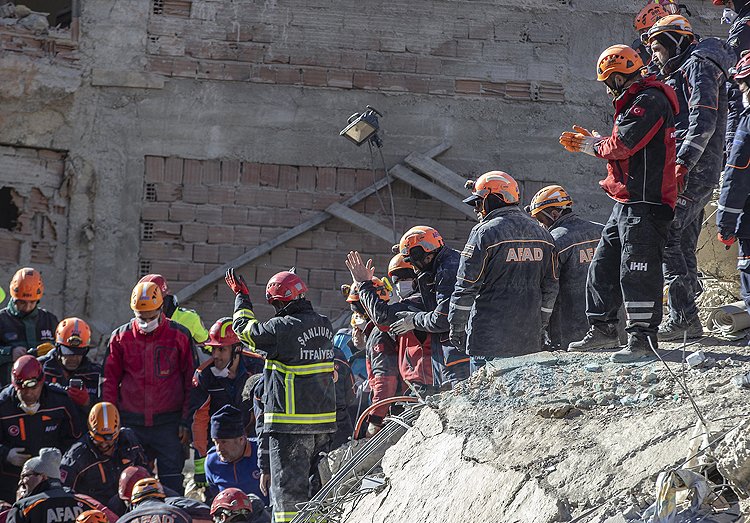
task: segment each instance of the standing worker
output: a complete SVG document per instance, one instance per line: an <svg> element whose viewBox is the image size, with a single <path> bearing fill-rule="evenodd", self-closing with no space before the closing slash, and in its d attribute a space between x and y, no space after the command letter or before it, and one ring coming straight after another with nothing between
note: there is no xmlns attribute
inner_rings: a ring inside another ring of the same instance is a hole
<svg viewBox="0 0 750 523"><path fill-rule="evenodd" d="M608 160L608 175L599 185L616 201L590 265L587 281L587 317L591 327L582 340L569 344L570 351L618 347L617 313L624 300L627 321L628 345L611 356L613 362L629 362L651 356L658 345L657 332L662 317L663 281L662 265L664 248L676 201L674 114L680 109L673 89L651 77L642 77L643 62L637 53L627 45L614 45L604 51L597 61L597 79L605 84L615 104L614 127L610 136L601 137L575 125L575 132L563 132L559 141L569 152L580 152Z"/></svg>
<svg viewBox="0 0 750 523"><path fill-rule="evenodd" d="M456 286L450 301L449 322L451 339L457 347L466 347L466 351L480 367L483 360L527 354L542 350L542 334L549 321L558 291L558 284L555 265L555 245L551 235L519 207L519 190L517 182L508 174L502 171L491 171L466 184L473 194L463 201L474 207L479 223L473 227L461 256ZM497 318L504 318L502 336L497 335Z"/></svg>
<svg viewBox="0 0 750 523"><path fill-rule="evenodd" d="M441 388L450 388L470 375L469 358L461 347L456 347L450 339L448 318L451 296L455 288L460 256L457 251L445 245L442 237L435 228L424 226L416 226L404 233L398 246L398 252L404 257L404 261L411 264L417 276L417 286L422 299L424 310L420 312L410 311L397 312L399 319L390 325L393 332L400 336L414 329L431 333L431 353L433 360L433 374L440 377Z"/></svg>
<svg viewBox="0 0 750 523"><path fill-rule="evenodd" d="M156 459L160 481L179 494L183 492L183 447L190 443L189 414L189 397L195 365L193 340L186 328L167 319L162 309L163 303L160 289L154 282L138 283L132 291L130 306L135 317L114 331L111 336L104 366L103 400L118 407L123 424L135 432L149 459Z"/></svg>
<svg viewBox="0 0 750 523"><path fill-rule="evenodd" d="M26 267L18 270L14 275L10 283L10 299L6 307L0 311L0 384L7 385L10 381L10 370L12 363L29 350L44 344L51 345L58 322L57 316L37 306L44 295L44 284L40 273L35 269Z"/></svg>
<svg viewBox="0 0 750 523"><path fill-rule="evenodd" d="M311 303L304 297L308 287L295 273L286 271L273 275L266 286L266 301L275 308L276 315L268 321L260 322L255 317L247 286L241 276L229 269L226 276L226 282L235 295L234 331L250 349L265 354L264 434L268 434L271 478L270 496L273 504L273 516L276 523L292 521L297 512L297 504L310 501L310 477L317 465L319 453L326 450L336 429L336 405L334 375L333 329L328 318L315 312Z"/></svg>
<svg viewBox="0 0 750 523"><path fill-rule="evenodd" d="M603 225L582 219L573 210L573 201L568 192L560 185L551 185L543 188L534 195L529 206L529 213L549 231L554 240L558 258L559 290L550 321L548 330L552 347L566 349L571 342L581 339L589 329L586 313L586 282L588 270L601 235Z"/></svg>

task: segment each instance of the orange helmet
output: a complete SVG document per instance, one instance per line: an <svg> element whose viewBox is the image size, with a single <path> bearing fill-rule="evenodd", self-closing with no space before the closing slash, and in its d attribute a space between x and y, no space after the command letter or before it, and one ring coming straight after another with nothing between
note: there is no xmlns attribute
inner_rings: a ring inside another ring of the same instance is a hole
<svg viewBox="0 0 750 523"><path fill-rule="evenodd" d="M237 335L232 328L233 319L227 316L216 321L211 328L209 332L209 338L204 345L208 347L227 347L236 345L241 343Z"/></svg>
<svg viewBox="0 0 750 523"><path fill-rule="evenodd" d="M626 76L630 76L640 71L644 66L643 62L639 54L629 46L622 44L618 44L609 47L601 53L597 62L597 80L601 82L605 81L614 73L619 73Z"/></svg>
<svg viewBox="0 0 750 523"><path fill-rule="evenodd" d="M692 39L696 38L690 23L684 16L678 15L669 15L658 20L648 31L648 40L649 44L657 35L665 33L673 33L685 36L688 36Z"/></svg>
<svg viewBox="0 0 750 523"><path fill-rule="evenodd" d="M507 204L513 204L518 203L520 196L518 184L510 175L502 171L490 171L480 176L476 181L468 180L465 187L472 190L472 195L462 201L473 207L477 201L483 200L491 194L496 194Z"/></svg>
<svg viewBox="0 0 750 523"><path fill-rule="evenodd" d="M94 405L91 409L88 416L88 428L90 437L96 442L101 443L113 441L117 439L121 429L119 412L116 406L108 402L101 402Z"/></svg>
<svg viewBox="0 0 750 523"><path fill-rule="evenodd" d="M395 271L404 269L413 270L413 266L408 262L405 261L404 256L400 253L393 256L389 262L388 269L388 276L392 278Z"/></svg>
<svg viewBox="0 0 750 523"><path fill-rule="evenodd" d="M390 291L391 287L389 281L375 277L371 280L379 298L384 301L389 301L390 297ZM342 285L341 289L343 294L347 295L346 300L349 303L356 303L360 301L359 290L359 285L355 282L350 285Z"/></svg>
<svg viewBox="0 0 750 523"><path fill-rule="evenodd" d="M18 270L14 275L10 283L10 294L13 299L25 301L37 301L42 298L44 291L44 286L41 275L36 269L26 267Z"/></svg>
<svg viewBox="0 0 750 523"><path fill-rule="evenodd" d="M412 249L416 247L421 247L427 253L439 250L444 244L442 237L437 230L428 226L415 226L408 230L401 238L399 245L399 253L404 257L405 261L409 256Z"/></svg>
<svg viewBox="0 0 750 523"><path fill-rule="evenodd" d="M634 20L634 27L637 32L642 33L650 29L658 20L671 14L670 10L667 9L664 4L651 2L644 7L636 16Z"/></svg>
<svg viewBox="0 0 750 523"><path fill-rule="evenodd" d="M131 295L131 301L130 306L133 311L145 312L157 310L163 305L163 297L160 288L156 283L150 282L144 283L138 283L134 288Z"/></svg>
<svg viewBox="0 0 750 523"><path fill-rule="evenodd" d="M75 518L75 523L110 523L107 517L102 511L94 509L95 510L88 510L81 513Z"/></svg>
<svg viewBox="0 0 750 523"><path fill-rule="evenodd" d="M573 203L572 199L565 189L559 185L550 185L539 190L532 199L529 207L529 211L532 216L536 216L539 213L548 208L558 208L562 209L571 207Z"/></svg>
<svg viewBox="0 0 750 523"><path fill-rule="evenodd" d="M155 498L164 499L166 496L161 484L156 478L149 477L137 481L133 487L130 500L134 505L148 498Z"/></svg>
<svg viewBox="0 0 750 523"><path fill-rule="evenodd" d="M85 321L76 317L71 317L63 320L59 323L56 329L56 344L63 346L75 352L85 353L91 345L91 329Z"/></svg>

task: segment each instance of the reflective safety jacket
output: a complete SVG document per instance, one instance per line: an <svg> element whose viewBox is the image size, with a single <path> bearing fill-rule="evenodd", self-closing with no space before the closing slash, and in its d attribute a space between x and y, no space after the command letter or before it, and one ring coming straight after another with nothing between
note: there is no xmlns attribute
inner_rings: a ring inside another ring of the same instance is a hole
<svg viewBox="0 0 750 523"><path fill-rule="evenodd" d="M61 386L68 387L70 379L79 379L83 381L84 386L89 394L92 405L99 402L100 394L100 383L103 371L101 365L93 362L85 355L76 371L66 371L63 366L59 358L58 351L60 349L55 348L46 355L38 359L43 366L46 381L50 383L56 383Z"/></svg>
<svg viewBox="0 0 750 523"><path fill-rule="evenodd" d="M454 332L467 332L467 353L473 356L490 357L516 356L540 351L542 347L543 314L547 320L552 312L558 289L558 283L555 264L555 247L553 237L531 217L516 205L495 209L473 228L461 256L456 287L451 300L448 319Z"/></svg>
<svg viewBox="0 0 750 523"><path fill-rule="evenodd" d="M565 350L570 342L582 339L589 328L586 312L586 284L588 269L601 236L603 225L582 219L572 212L562 216L553 224L549 231L554 240L558 254L559 290L549 326L549 334L553 344Z"/></svg>
<svg viewBox="0 0 750 523"><path fill-rule="evenodd" d="M150 498L139 503L135 509L127 513L118 519L117 523L153 523L157 522L162 523L192 523L192 518L182 509L172 504L168 504L162 500Z"/></svg>
<svg viewBox="0 0 750 523"><path fill-rule="evenodd" d="M10 372L12 365L12 351L14 347L20 346L32 349L43 343L53 343L58 320L54 314L38 307L25 316L17 312L11 301L7 306L0 310L0 387L10 383Z"/></svg>
<svg viewBox="0 0 750 523"><path fill-rule="evenodd" d="M87 433L64 454L61 464L61 479L65 486L69 487L76 492L90 496L104 504L108 503L110 499L118 493L119 476L124 469L129 466L140 466L148 468L144 450L140 444L134 432L128 428L122 428L116 442L113 454L109 456L101 454Z"/></svg>
<svg viewBox="0 0 750 523"><path fill-rule="evenodd" d="M16 502L12 507L5 523L74 523L77 516L84 511L93 510L97 508L82 497L78 496L69 489L62 486L60 480L51 478L42 482L33 490L32 494Z"/></svg>
<svg viewBox="0 0 750 523"><path fill-rule="evenodd" d="M674 116L680 111L674 89L651 77L647 77L633 84L614 101L615 113L612 133L597 143L594 148L597 157L607 159L608 176L598 184L613 199L622 203L644 203L669 206L673 211L676 202L677 188L675 177L675 131Z"/></svg>
<svg viewBox="0 0 750 523"><path fill-rule="evenodd" d="M202 344L208 340L209 334L197 312L191 309L186 309L181 307L177 307L170 317L171 320L180 324L187 328L190 332L194 340L198 344Z"/></svg>
<svg viewBox="0 0 750 523"><path fill-rule="evenodd" d="M8 451L15 447L26 449L26 453L36 456L43 447L56 447L64 453L76 442L81 435L85 423L80 416L80 410L67 395L66 391L56 385L45 383L40 399L40 409L33 415L26 414L21 408L15 389L10 385L5 387L0 393L0 499L15 499L15 493L21 470L7 462Z"/></svg>
<svg viewBox="0 0 750 523"><path fill-rule="evenodd" d="M249 298L238 295L235 304L233 328L243 343L251 349L267 356L264 371L264 432L315 434L336 432L336 401L334 375L333 329L328 318L315 312L308 300L300 299L291 302L276 316L265 322L258 321L254 316Z"/></svg>
<svg viewBox="0 0 750 523"><path fill-rule="evenodd" d="M734 236L745 239L750 238L750 108L747 108L742 114L726 164L716 218L718 229L724 236Z"/></svg>

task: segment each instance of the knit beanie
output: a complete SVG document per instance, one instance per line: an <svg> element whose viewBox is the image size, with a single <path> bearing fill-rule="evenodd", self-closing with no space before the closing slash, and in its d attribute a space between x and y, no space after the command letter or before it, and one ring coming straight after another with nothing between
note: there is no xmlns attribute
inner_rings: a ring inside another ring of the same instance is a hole
<svg viewBox="0 0 750 523"><path fill-rule="evenodd" d="M211 416L211 425L210 430L212 439L228 439L240 437L245 435L244 425L242 413L240 410L231 405L225 405Z"/></svg>
<svg viewBox="0 0 750 523"><path fill-rule="evenodd" d="M49 478L60 479L60 467L62 455L59 449L55 448L41 448L37 457L33 457L27 460L23 466L21 475L32 473L43 474Z"/></svg>

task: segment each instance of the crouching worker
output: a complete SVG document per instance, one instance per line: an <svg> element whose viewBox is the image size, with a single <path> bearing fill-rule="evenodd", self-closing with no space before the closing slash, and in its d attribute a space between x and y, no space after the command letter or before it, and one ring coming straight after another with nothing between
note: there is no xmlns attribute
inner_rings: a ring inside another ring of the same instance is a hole
<svg viewBox="0 0 750 523"><path fill-rule="evenodd" d="M241 490L236 488L230 488L223 491L218 495L214 499L211 506L211 516L214 523L270 523L271 519L261 500L255 496L247 494Z"/></svg>
<svg viewBox="0 0 750 523"><path fill-rule="evenodd" d="M138 481L133 488L130 501L132 510L118 519L118 523L125 523L143 521L160 521L164 523L192 523L192 519L183 509L165 503L166 495L160 482L154 478L146 478Z"/></svg>

